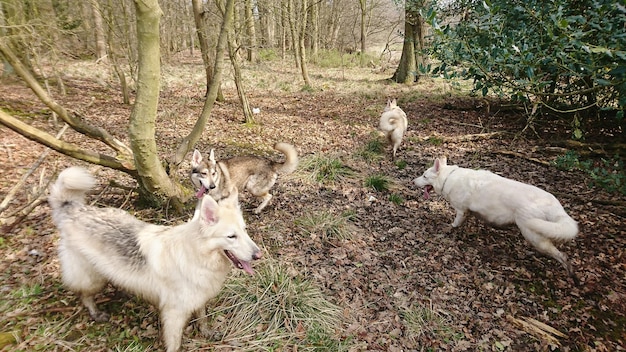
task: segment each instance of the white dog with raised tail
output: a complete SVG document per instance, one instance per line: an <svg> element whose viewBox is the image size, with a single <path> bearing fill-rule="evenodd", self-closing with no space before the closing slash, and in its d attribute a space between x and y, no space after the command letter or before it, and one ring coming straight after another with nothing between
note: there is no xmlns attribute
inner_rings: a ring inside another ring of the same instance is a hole
<svg viewBox="0 0 626 352"><path fill-rule="evenodd" d="M446 158L435 159L434 165L425 171L423 175L413 180L415 184L424 189L424 196L428 199L432 190L447 200L457 212L451 227L458 227L462 225L468 212L474 213L492 225L499 226L515 223L526 240L534 246L537 251L553 258L563 265L567 272L578 285L578 279L566 255L558 250L555 245L574 239L579 232L577 222L568 215L558 200L551 194L534 186L502 177L485 170L474 170L447 164Z"/></svg>
<svg viewBox="0 0 626 352"><path fill-rule="evenodd" d="M408 126L408 122L406 114L400 107L398 107L396 99L388 100L383 112L380 117L379 128L385 134L387 139L392 145L392 153L393 159L395 159L397 151L401 143Z"/></svg>
<svg viewBox="0 0 626 352"><path fill-rule="evenodd" d="M85 193L95 186L96 180L84 168L72 167L62 171L52 188L48 199L52 210L52 219L60 231L59 254L63 282L67 288L79 294L94 321L106 321L109 315L97 309L94 297L109 282L148 301L158 307L162 324L162 334L167 352L174 352L180 348L183 330L192 314L203 316L203 310L208 300L216 296L221 289L228 274L233 267L252 273L251 261L261 258L261 252L246 232L244 220L238 204L237 190L233 189L228 197L217 202L211 197L203 197L200 201L198 218L177 226L162 226L142 222L122 209L93 207L85 203Z"/></svg>

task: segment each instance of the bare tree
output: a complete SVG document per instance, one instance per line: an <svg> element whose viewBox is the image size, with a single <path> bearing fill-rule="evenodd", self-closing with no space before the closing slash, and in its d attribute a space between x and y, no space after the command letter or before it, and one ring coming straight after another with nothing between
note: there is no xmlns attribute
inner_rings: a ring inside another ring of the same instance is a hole
<svg viewBox="0 0 626 352"><path fill-rule="evenodd" d="M405 34L401 58L398 66L392 78L395 82L402 83L412 83L417 81L419 77L418 70L419 66L423 64L424 34L424 21L419 11L420 7L424 4L415 2L407 2L405 5Z"/></svg>
<svg viewBox="0 0 626 352"><path fill-rule="evenodd" d="M192 0L192 6L198 39L205 71L206 81L206 91L205 96L208 96L209 89L214 76L213 72L216 60L214 55L215 51L211 44L209 34L209 26L208 21L209 14L207 10L205 10L202 0ZM221 88L221 84L218 85L217 100L220 101L224 101L223 93Z"/></svg>
<svg viewBox="0 0 626 352"><path fill-rule="evenodd" d="M97 0L92 0L88 2L91 8L94 28L96 55L97 60L103 61L107 61L106 37L103 23L103 19L99 4Z"/></svg>
<svg viewBox="0 0 626 352"><path fill-rule="evenodd" d="M256 34L255 23L253 13L253 0L244 0L244 21L246 32L246 45L247 59L250 63L256 61L256 48L257 44L256 39Z"/></svg>

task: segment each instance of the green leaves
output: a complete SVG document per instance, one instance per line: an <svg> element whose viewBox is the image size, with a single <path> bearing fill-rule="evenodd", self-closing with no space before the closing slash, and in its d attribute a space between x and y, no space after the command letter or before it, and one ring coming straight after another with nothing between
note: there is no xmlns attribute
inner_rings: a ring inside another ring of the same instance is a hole
<svg viewBox="0 0 626 352"><path fill-rule="evenodd" d="M436 7L427 11L424 17L435 29L432 39L431 54L442 63L433 67L431 73L447 77L462 74L464 78L474 80L474 91L483 95L494 93L504 97L514 98L524 96L556 109L578 111L581 118L585 118L585 111L601 108L614 110L619 119L626 107L626 7L611 0L588 0L584 1L562 0L545 1L539 0L516 1L496 0L487 0L480 2L470 2L456 9ZM461 21L439 30L439 23L446 23L445 15Z"/></svg>

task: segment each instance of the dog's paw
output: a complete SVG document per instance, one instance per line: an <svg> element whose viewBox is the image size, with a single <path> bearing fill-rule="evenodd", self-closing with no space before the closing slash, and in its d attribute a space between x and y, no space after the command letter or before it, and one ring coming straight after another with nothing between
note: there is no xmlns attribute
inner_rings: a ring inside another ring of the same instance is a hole
<svg viewBox="0 0 626 352"><path fill-rule="evenodd" d="M106 313L101 311L97 311L96 313L90 314L92 319L97 322L106 322L109 320L110 316L110 315Z"/></svg>

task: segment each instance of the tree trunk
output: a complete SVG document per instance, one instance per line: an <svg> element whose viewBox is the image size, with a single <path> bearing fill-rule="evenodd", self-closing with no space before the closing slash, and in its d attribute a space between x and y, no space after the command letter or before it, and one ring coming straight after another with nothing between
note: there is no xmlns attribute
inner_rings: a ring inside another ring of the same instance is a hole
<svg viewBox="0 0 626 352"><path fill-rule="evenodd" d="M287 0L287 14L291 37L290 35L291 40L290 41L292 48L296 67L300 69L300 56L299 49L300 49L296 23L296 13L294 8L294 4L293 0Z"/></svg>
<svg viewBox="0 0 626 352"><path fill-rule="evenodd" d="M104 28L103 24L103 20L99 4L97 0L93 0L89 2L91 7L94 24L95 46L96 50L95 54L98 61L106 62L107 60L106 40Z"/></svg>
<svg viewBox="0 0 626 352"><path fill-rule="evenodd" d="M395 82L408 84L416 82L419 78L418 69L418 64L423 63L422 54L422 50L424 46L423 29L423 20L417 9L409 9L408 6L405 10L405 35L401 57L398 67L392 78Z"/></svg>
<svg viewBox="0 0 626 352"><path fill-rule="evenodd" d="M236 53L237 48L235 46L235 42L229 38L234 34L230 31L228 43L229 58L233 67L234 75L234 79L238 95L241 105L245 123L255 123L255 121L244 88L240 65L239 64Z"/></svg>
<svg viewBox="0 0 626 352"><path fill-rule="evenodd" d="M308 4L307 0L301 0L301 18L299 18L299 22L302 26L299 28L298 43L298 48L300 65L302 76L306 86L310 87L312 86L308 72L306 59L305 36L306 38L307 10Z"/></svg>
<svg viewBox="0 0 626 352"><path fill-rule="evenodd" d="M359 0L360 10L360 44L361 48L360 59L360 67L364 66L365 62L366 40L366 0Z"/></svg>
<svg viewBox="0 0 626 352"><path fill-rule="evenodd" d="M205 69L206 81L206 87L205 98L208 94L212 80L213 82L215 61L212 56L207 33L208 29L207 19L208 13L204 11L203 1L199 0L192 0L192 4L195 23L203 61ZM221 81L218 86L217 101L224 101L223 93L221 89Z"/></svg>
<svg viewBox="0 0 626 352"><path fill-rule="evenodd" d="M252 7L252 0L244 0L244 20L247 39L246 41L247 45L246 51L247 53L247 59L250 63L256 61L256 45L257 47L256 38L256 33L255 24Z"/></svg>
<svg viewBox="0 0 626 352"><path fill-rule="evenodd" d="M170 167L175 170L196 143L200 138L210 115L217 96L221 79L223 67L223 57L227 43L228 37L228 29L231 24L234 8L234 0L227 0L223 12L223 20L217 44L215 65L213 70L214 76L209 88L201 116L197 120L192 130L181 142L170 163Z"/></svg>
<svg viewBox="0 0 626 352"><path fill-rule="evenodd" d="M160 47L159 24L162 13L157 0L135 0L135 5L137 21L138 57L138 69L137 90L135 103L130 116L129 134L140 185L140 192L145 200L159 202L164 199L171 199L175 209L180 210L184 196L183 188L170 179L159 159L155 137L155 127L160 87Z"/></svg>
<svg viewBox="0 0 626 352"><path fill-rule="evenodd" d="M310 47L311 49L311 57L315 58L318 54L320 37L319 39L319 8L322 4L317 0L311 7L311 21L310 19L311 27L310 31L311 43Z"/></svg>

